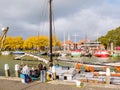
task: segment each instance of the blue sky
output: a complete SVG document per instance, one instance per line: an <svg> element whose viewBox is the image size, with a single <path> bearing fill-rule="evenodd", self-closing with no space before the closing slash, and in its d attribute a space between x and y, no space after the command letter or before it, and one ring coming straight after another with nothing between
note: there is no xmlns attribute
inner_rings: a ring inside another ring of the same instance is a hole
<svg viewBox="0 0 120 90"><path fill-rule="evenodd" d="M120 0L106 0L112 4L119 5L120 4Z"/></svg>
<svg viewBox="0 0 120 90"><path fill-rule="evenodd" d="M108 31L116 28L120 26L120 0L53 0L52 2L54 17L54 25L55 29L53 29L53 34L55 31L55 33L61 41L63 38L64 32L67 40L69 34L70 39L75 40L75 39L74 35L77 34L78 36L76 37L77 41L83 39L85 39L85 36L88 35L88 38L92 40L94 40L98 37L103 36L101 35L106 35ZM48 0L0 0L0 28L4 27L9 26L10 28L7 35L12 36L21 36L25 39L30 36L38 35L38 31L40 35L49 35L47 9ZM0 30L0 34L2 33Z"/></svg>

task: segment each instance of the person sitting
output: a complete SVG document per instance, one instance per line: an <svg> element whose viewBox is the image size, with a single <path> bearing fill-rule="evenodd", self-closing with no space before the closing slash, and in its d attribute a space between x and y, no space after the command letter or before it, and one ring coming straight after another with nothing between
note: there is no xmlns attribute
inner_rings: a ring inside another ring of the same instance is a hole
<svg viewBox="0 0 120 90"><path fill-rule="evenodd" d="M38 78L40 75L39 70L37 69L32 68L30 71L30 76L33 77Z"/></svg>

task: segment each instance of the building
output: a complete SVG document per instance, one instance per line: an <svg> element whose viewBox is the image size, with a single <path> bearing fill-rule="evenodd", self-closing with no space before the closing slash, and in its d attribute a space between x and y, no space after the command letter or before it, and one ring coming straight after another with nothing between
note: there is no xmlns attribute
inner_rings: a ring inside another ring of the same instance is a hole
<svg viewBox="0 0 120 90"><path fill-rule="evenodd" d="M89 49L93 50L98 49L104 49L104 46L100 44L102 43L100 42L99 42L88 40L81 40L78 42L76 42L76 43L70 40L66 40L65 42L61 42L61 48L66 50L70 50L81 49Z"/></svg>

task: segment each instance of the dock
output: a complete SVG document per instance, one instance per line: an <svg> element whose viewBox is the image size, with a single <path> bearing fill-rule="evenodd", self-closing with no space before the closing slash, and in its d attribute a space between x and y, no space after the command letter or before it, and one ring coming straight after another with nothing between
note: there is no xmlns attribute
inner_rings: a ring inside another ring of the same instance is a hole
<svg viewBox="0 0 120 90"><path fill-rule="evenodd" d="M15 59L20 59L25 56L29 56L37 59L40 61L44 62L44 63L48 64L49 61L45 59L35 55L26 53L23 55L21 55L14 58Z"/></svg>

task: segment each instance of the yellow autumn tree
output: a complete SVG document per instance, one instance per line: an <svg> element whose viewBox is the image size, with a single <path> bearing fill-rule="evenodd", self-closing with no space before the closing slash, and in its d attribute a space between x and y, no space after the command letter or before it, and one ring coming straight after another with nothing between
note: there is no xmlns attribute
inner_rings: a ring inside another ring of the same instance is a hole
<svg viewBox="0 0 120 90"><path fill-rule="evenodd" d="M15 48L13 49L18 50L16 49L20 50L18 49L23 49L23 45L24 41L22 37L20 36L18 36L14 38L14 44Z"/></svg>
<svg viewBox="0 0 120 90"><path fill-rule="evenodd" d="M24 41L23 48L26 49L33 49L35 45L35 38L37 37L34 36L32 36L28 38Z"/></svg>
<svg viewBox="0 0 120 90"><path fill-rule="evenodd" d="M14 48L13 41L14 41L12 36L7 36L3 46L4 51L5 50L12 50L13 46Z"/></svg>
<svg viewBox="0 0 120 90"><path fill-rule="evenodd" d="M22 49L23 47L23 42L24 42L21 36L14 37L10 36L7 36L5 41L4 44L3 49L6 50L13 50Z"/></svg>
<svg viewBox="0 0 120 90"><path fill-rule="evenodd" d="M31 36L26 39L27 40L22 40L24 39L20 36L15 37L11 36L7 36L5 41L4 44L3 49L6 50L23 50L21 49L30 50L34 50L32 49L39 50L45 50L46 47L49 47L49 41L50 43L49 38L48 36L41 35L43 36ZM52 37L53 41L52 43L53 47L58 46L60 46L60 42L56 36L55 35Z"/></svg>
<svg viewBox="0 0 120 90"><path fill-rule="evenodd" d="M23 45L24 49L40 49L44 50L45 47L48 46L48 37L46 36L33 36L29 37L29 38L25 40Z"/></svg>
<svg viewBox="0 0 120 90"><path fill-rule="evenodd" d="M44 50L45 48L46 46L47 48L48 44L49 41L47 36L39 36L38 41L38 48L39 46L40 50Z"/></svg>

